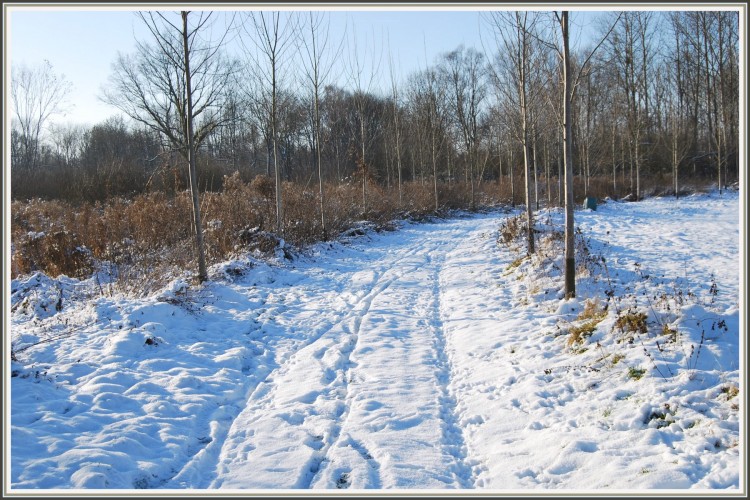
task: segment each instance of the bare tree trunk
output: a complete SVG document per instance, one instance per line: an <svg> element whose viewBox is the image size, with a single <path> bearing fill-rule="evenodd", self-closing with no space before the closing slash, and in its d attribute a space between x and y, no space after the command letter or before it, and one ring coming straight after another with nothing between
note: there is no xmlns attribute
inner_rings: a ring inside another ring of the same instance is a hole
<svg viewBox="0 0 750 500"><path fill-rule="evenodd" d="M275 177L276 207L276 228L277 234L282 235L283 233L282 194L281 173L278 163L278 147L277 124L277 117L276 66L275 61L272 64L272 132L273 154L273 161Z"/></svg>
<svg viewBox="0 0 750 500"><path fill-rule="evenodd" d="M640 133L637 131L636 135L634 148L635 164L636 186L636 200L641 200L640 177L640 171L641 167L640 162ZM640 125L638 125L638 131L640 130Z"/></svg>
<svg viewBox="0 0 750 500"><path fill-rule="evenodd" d="M533 171L534 193L534 198L536 210L539 210L539 185L538 180L537 157L537 144L535 130L535 128L532 124L532 144L531 148L532 152L532 165Z"/></svg>
<svg viewBox="0 0 750 500"><path fill-rule="evenodd" d="M278 108L279 72L283 56L293 38L293 34L290 28L291 24L287 18L283 27L280 25L281 19L281 12L272 12L268 13L261 11L249 13L255 32L253 38L254 42L267 59L269 67L271 98L271 151L273 158L274 175L275 179L276 211L276 231L279 235L283 234L284 226L283 222L282 187L282 174L278 156L279 140L278 133L279 129Z"/></svg>
<svg viewBox="0 0 750 500"><path fill-rule="evenodd" d="M620 151L622 167L622 181L621 183L624 188L626 181L627 170L626 165L626 149L630 153L630 148L625 148L625 143L624 134L620 136ZM632 162L629 163L630 169L630 181L629 192L632 193L632 185L633 187L632 178Z"/></svg>
<svg viewBox="0 0 750 500"><path fill-rule="evenodd" d="M558 206L563 206L563 193L564 171L564 158L565 154L564 139L561 135L558 128L558 140L560 145L560 149L558 159L558 194L557 198Z"/></svg>
<svg viewBox="0 0 750 500"><path fill-rule="evenodd" d="M399 206L400 208L403 204L403 192L402 169L402 165L400 143L401 142L400 135L400 125L398 117L398 112L397 105L394 105L395 111L394 123L396 134L396 159L398 184Z"/></svg>
<svg viewBox="0 0 750 500"><path fill-rule="evenodd" d="M432 157L433 176L434 182L434 192L435 210L438 211L439 209L438 184L437 162L436 153L436 148L434 142L434 129L433 134Z"/></svg>
<svg viewBox="0 0 750 500"><path fill-rule="evenodd" d="M576 297L574 239L574 210L573 187L573 151L571 119L572 103L572 93L569 44L569 26L568 11L562 11L561 24L563 39L563 66L564 88L564 152L565 174L565 263L564 267L565 297L571 298Z"/></svg>
<svg viewBox="0 0 750 500"><path fill-rule="evenodd" d="M322 168L322 150L320 136L320 130L321 126L320 122L319 105L319 97L317 85L315 89L314 106L314 110L316 126L315 136L316 148L316 159L318 168L319 186L319 204L321 219L321 227L324 241L328 239L328 236L325 217L325 204Z"/></svg>
<svg viewBox="0 0 750 500"><path fill-rule="evenodd" d="M518 47L519 55L519 93L521 113L522 141L524 161L525 200L527 224L527 252L530 256L535 250L534 246L532 198L531 157L529 133L530 124L529 115L529 107L527 101L527 81L528 77L527 68L528 43L526 33L519 33L519 43ZM520 31L522 26L519 21L518 28Z"/></svg>
<svg viewBox="0 0 750 500"><path fill-rule="evenodd" d="M498 188L502 188L503 182L502 180L503 176L503 170L502 166L503 162L502 157L502 152L500 140L498 140L498 147L497 151L498 161Z"/></svg>
<svg viewBox="0 0 750 500"><path fill-rule="evenodd" d="M548 211L552 204L552 190L550 184L550 164L549 147L548 140L549 139L545 138L544 145L544 152L545 174L545 186L547 194L547 205Z"/></svg>
<svg viewBox="0 0 750 500"><path fill-rule="evenodd" d="M365 214L367 213L367 200L366 196L367 192L367 165L365 159L365 138L364 115L364 110L360 110L360 115L361 158L362 184L362 195L363 193L362 213ZM364 107L364 104L361 105Z"/></svg>
<svg viewBox="0 0 750 500"><path fill-rule="evenodd" d="M187 125L187 156L189 168L190 187L193 209L194 227L196 238L196 245L198 253L198 263L199 267L198 278L201 283L208 279L206 265L204 243L202 228L197 178L193 128L193 109L190 64L187 20L188 16L188 11L182 11L181 14L183 22L183 31L182 29L187 105L186 115Z"/></svg>
<svg viewBox="0 0 750 500"><path fill-rule="evenodd" d="M634 155L632 146L628 148L629 160L630 173L629 178L629 192L632 193L634 192L635 180ZM630 141L632 144L632 137Z"/></svg>
<svg viewBox="0 0 750 500"><path fill-rule="evenodd" d="M498 144L498 187L502 189L503 181L503 156L500 144Z"/></svg>
<svg viewBox="0 0 750 500"><path fill-rule="evenodd" d="M673 125L672 150L672 159L673 181L674 194L675 198L679 198L678 177L678 168L679 164L678 153L678 140L675 125Z"/></svg>
<svg viewBox="0 0 750 500"><path fill-rule="evenodd" d="M270 139L266 141L266 175L271 178L272 173L271 166L272 168L273 150L273 140Z"/></svg>
<svg viewBox="0 0 750 500"><path fill-rule="evenodd" d="M616 167L617 163L616 158L616 152L615 141L616 131L615 122L613 119L612 124L611 142L612 158L612 163L613 185L613 196L616 200L617 196L617 190Z"/></svg>
<svg viewBox="0 0 750 500"><path fill-rule="evenodd" d="M534 225L532 205L532 182L530 168L530 156L529 146L526 138L524 141L524 154L525 184L525 199L527 224L527 252L529 255L534 253L535 250L534 245L533 224Z"/></svg>
<svg viewBox="0 0 750 500"><path fill-rule="evenodd" d="M431 160L432 166L435 209L437 212L439 209L438 182L437 155L436 130L436 124L432 123L437 119L436 104L430 104L430 106L435 106L431 112L434 113L433 117L430 121L430 126L431 132L430 136L431 148Z"/></svg>
<svg viewBox="0 0 750 500"><path fill-rule="evenodd" d="M471 190L471 209L472 211L476 210L475 192L474 175L474 159L470 153L469 158L469 163L468 167L469 171L469 175Z"/></svg>
<svg viewBox="0 0 750 500"><path fill-rule="evenodd" d="M511 206L515 208L515 190L514 173L513 152L512 148L509 150L510 154L510 159L509 168L510 174L511 196Z"/></svg>
<svg viewBox="0 0 750 500"><path fill-rule="evenodd" d="M322 166L321 124L320 109L320 87L327 70L321 67L322 56L318 33L320 26L320 20L314 16L313 12L309 12L309 26L310 42L306 46L309 64L308 75L313 91L313 116L315 151L319 185L319 206L322 236L324 241L328 239L325 215L325 203ZM326 26L326 30L323 34L322 49L326 48L328 30Z"/></svg>
<svg viewBox="0 0 750 500"><path fill-rule="evenodd" d="M401 144L400 123L398 99L398 89L395 78L392 61L389 56L391 85L393 102L393 121L395 136L396 164L397 171L399 208L403 205L402 173L401 150L400 148Z"/></svg>

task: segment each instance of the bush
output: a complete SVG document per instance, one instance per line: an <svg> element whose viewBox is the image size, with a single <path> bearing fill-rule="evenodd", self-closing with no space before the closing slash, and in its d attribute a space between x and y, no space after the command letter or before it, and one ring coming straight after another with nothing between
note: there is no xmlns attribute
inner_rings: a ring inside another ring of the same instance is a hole
<svg viewBox="0 0 750 500"><path fill-rule="evenodd" d="M616 320L614 327L625 333L640 333L644 334L647 333L647 317L645 313L641 313L636 311L628 310L625 314L619 315Z"/></svg>
<svg viewBox="0 0 750 500"><path fill-rule="evenodd" d="M83 279L98 269L107 269L118 281L121 289L130 293L142 293L166 281L178 271L195 267L191 200L188 190L171 192L154 191L129 198L115 197L102 202L76 204L55 200L14 201L11 207L12 272L14 276L40 271L53 277L63 274ZM317 184L307 187L297 183L282 183L283 217L283 235L276 234L275 180L260 174L247 184L237 172L222 177L222 192L206 192L201 195L201 206L208 265L227 259L240 252L250 251L272 256L282 240L294 246L302 247L324 239ZM363 213L362 186L358 182L324 185L326 234L335 237L368 220L377 229L390 227L394 218L421 218L435 214L433 189L430 183L403 183L403 203L399 204L398 190L393 186L388 190L374 182L368 184L367 213ZM460 198L469 191L463 186L455 183L440 188L444 206L467 208L469 202Z"/></svg>

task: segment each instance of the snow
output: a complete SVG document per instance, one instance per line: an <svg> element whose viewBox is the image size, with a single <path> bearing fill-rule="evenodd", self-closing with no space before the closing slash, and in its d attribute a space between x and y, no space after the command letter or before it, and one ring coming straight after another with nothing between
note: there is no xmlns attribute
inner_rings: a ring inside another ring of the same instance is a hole
<svg viewBox="0 0 750 500"><path fill-rule="evenodd" d="M94 280L54 279L38 274L10 282L10 342L17 358L6 367L10 399L10 491L92 489L252 492L310 489L385 490L392 492L479 490L484 493L571 490L596 493L744 489L743 351L740 270L745 257L740 224L740 194L735 191L627 203L608 200L594 209L576 210L576 223L590 258L579 259L577 298L563 300L561 258L552 238L540 237L535 257L499 242L501 225L521 210L466 214L425 223L399 223L397 231L374 232L321 244L289 261L282 256L266 262L247 256L212 267L209 282L199 287L182 277L147 299L104 293ZM562 230L560 210L537 211L537 228ZM618 320L629 312L645 314L647 332L618 327ZM594 326L573 342L573 330L589 320Z"/></svg>

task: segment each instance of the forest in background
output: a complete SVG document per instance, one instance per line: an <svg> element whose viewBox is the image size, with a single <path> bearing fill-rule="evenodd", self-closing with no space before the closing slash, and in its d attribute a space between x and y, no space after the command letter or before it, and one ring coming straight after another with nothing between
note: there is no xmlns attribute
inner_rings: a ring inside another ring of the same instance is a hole
<svg viewBox="0 0 750 500"><path fill-rule="evenodd" d="M365 53L346 61L347 88L331 83L335 60L342 59L342 40L330 40L324 13L245 13L235 27L247 50L240 58L223 52L224 31L212 40L203 35L208 17L185 29L185 36L196 36L192 85L187 85L158 44L177 41L152 14L142 16L158 42L140 41L137 52L117 59L104 99L125 113L88 128L72 124L45 126L64 101L68 84L50 67L12 67L11 96L14 106L11 147L13 274L36 271L81 275L95 271L100 260L131 266L139 265L151 271L191 261L191 221L197 205L190 206L191 177L185 161L187 145L174 138L186 130L185 110L189 94L196 97L194 142L195 190L201 192L209 260L215 262L242 247L277 249L282 238L296 245L329 238L366 219L385 226L392 218L422 216L456 208L525 203L527 167L534 207L563 205L563 91L558 29L551 12L486 12L481 16L495 46L488 52L462 46L437 58L431 65L397 82L390 54ZM575 78L571 115L575 202L587 196L638 199L650 194L676 194L692 187L715 184L721 189L739 179L739 14L735 11L625 12L604 15L590 45L571 52L570 65ZM390 74L390 85L377 84L372 74Z"/></svg>

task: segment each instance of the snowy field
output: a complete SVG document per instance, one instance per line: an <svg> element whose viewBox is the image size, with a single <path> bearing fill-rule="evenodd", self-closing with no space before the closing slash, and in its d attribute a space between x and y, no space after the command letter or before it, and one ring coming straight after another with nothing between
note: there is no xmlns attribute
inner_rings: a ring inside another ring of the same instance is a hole
<svg viewBox="0 0 750 500"><path fill-rule="evenodd" d="M244 493L306 489L416 491L536 492L570 490L603 494L651 490L745 490L743 352L739 337L744 267L740 195L736 191L627 203L609 202L575 214L587 252L580 258L576 299L562 300L560 242L548 230L562 230L562 212L538 211L539 255L527 259L516 241L502 242L503 223L520 211L468 214L422 224L400 223L397 231L368 234L318 246L294 259L264 262L248 257L212 267L210 282L200 288L178 279L154 297L134 299L101 292L96 282L36 275L10 282L10 340L17 359L6 367L10 398L9 490L43 489L171 490L200 489Z"/></svg>

